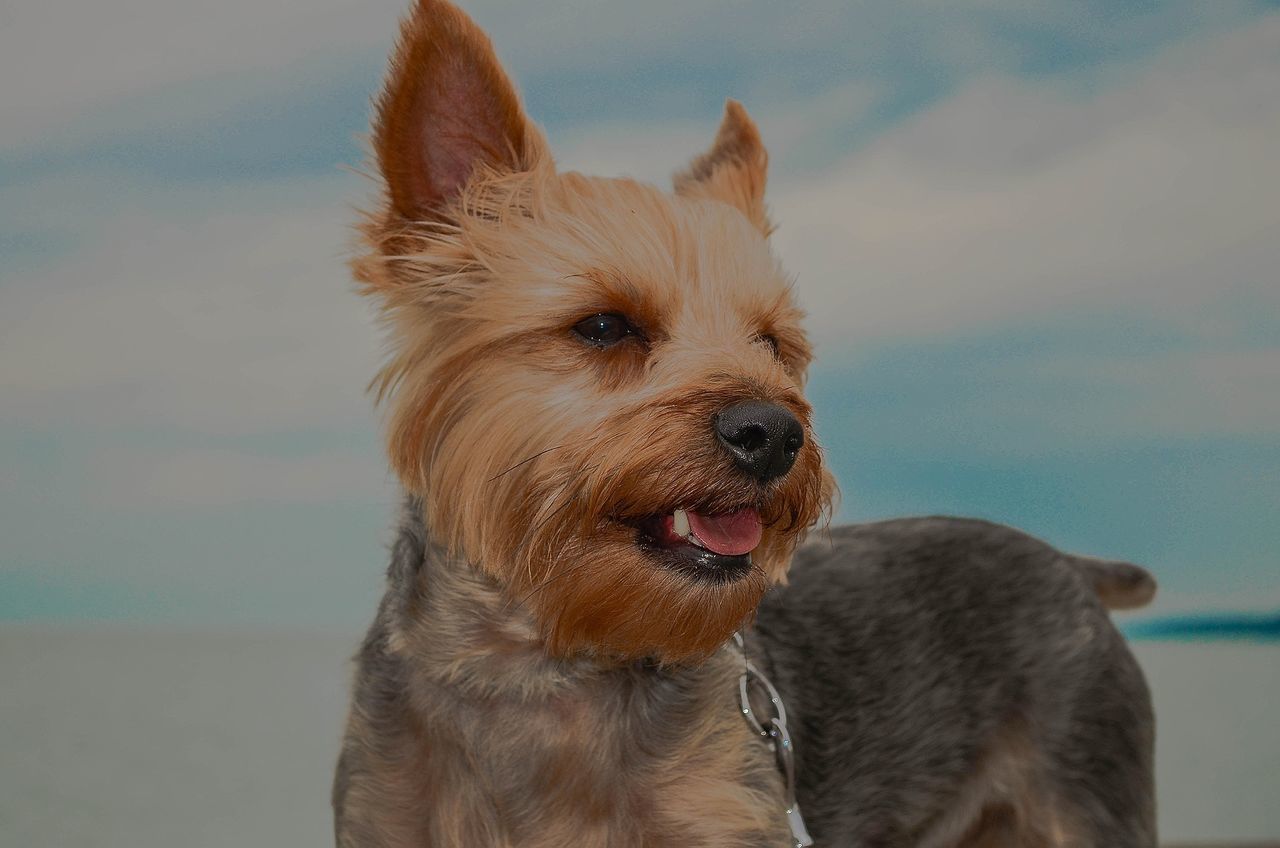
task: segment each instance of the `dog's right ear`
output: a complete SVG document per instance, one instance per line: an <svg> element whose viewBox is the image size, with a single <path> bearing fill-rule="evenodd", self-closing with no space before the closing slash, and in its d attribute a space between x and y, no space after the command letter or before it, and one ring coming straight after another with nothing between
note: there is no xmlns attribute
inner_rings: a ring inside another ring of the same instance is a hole
<svg viewBox="0 0 1280 848"><path fill-rule="evenodd" d="M526 118L514 88L499 63L489 39L464 12L444 0L419 0L402 24L399 42L392 58L386 86L377 103L372 137L377 161L388 190L392 213L405 221L442 220L451 217L451 207L471 179L481 170L499 173L529 170L549 158L541 132Z"/></svg>
<svg viewBox="0 0 1280 848"><path fill-rule="evenodd" d="M674 176L674 190L678 195L722 201L740 210L755 227L767 236L773 231L765 203L768 156L756 125L739 102L729 99L717 135L710 149L693 160L689 166Z"/></svg>

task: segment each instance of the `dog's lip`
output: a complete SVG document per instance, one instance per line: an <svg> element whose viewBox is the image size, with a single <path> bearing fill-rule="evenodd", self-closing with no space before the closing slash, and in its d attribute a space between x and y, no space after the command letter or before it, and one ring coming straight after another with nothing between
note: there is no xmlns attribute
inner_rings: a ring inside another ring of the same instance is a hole
<svg viewBox="0 0 1280 848"><path fill-rule="evenodd" d="M659 546L641 534L637 541L638 548L663 567L696 581L710 583L729 583L745 577L754 567L750 553L738 555L722 555L690 543L669 547Z"/></svg>

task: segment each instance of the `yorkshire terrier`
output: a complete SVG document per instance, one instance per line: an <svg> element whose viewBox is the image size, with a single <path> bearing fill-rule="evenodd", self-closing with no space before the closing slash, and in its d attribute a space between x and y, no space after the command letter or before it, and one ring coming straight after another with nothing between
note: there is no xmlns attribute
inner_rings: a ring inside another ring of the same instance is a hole
<svg viewBox="0 0 1280 848"><path fill-rule="evenodd" d="M484 33L445 0L419 0L404 23L373 125L373 148L386 195L365 221L355 276L382 309L393 348L373 386L388 412L389 459L407 493L383 601L363 646L333 794L338 845L353 846L575 846L1025 846L1154 846L1150 702L1141 674L1105 610L1144 603L1155 585L1137 566L1069 556L1009 528L964 519L915 519L833 529L802 545L804 533L828 515L835 486L823 463L802 386L811 355L789 279L770 250L765 148L747 112L731 100L713 145L674 178L674 191L557 170L542 132L528 120Z"/></svg>

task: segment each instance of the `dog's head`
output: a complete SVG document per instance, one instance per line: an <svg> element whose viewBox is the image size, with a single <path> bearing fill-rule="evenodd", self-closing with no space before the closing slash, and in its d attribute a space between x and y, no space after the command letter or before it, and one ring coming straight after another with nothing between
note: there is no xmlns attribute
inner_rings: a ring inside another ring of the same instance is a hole
<svg viewBox="0 0 1280 848"><path fill-rule="evenodd" d="M513 601L531 609L551 652L681 660L707 655L751 615L768 586L783 577L794 545L828 506L832 490L801 389L811 354L787 278L770 251L764 199L766 155L756 128L740 105L730 102L715 143L676 178L673 195L636 182L557 172L540 129L529 122L485 35L460 11L441 0L420 0L404 24L372 135L386 201L363 226L368 250L353 266L366 292L378 298L391 332L392 356L375 384L390 409L389 456L406 489L421 496L433 537L504 584Z"/></svg>

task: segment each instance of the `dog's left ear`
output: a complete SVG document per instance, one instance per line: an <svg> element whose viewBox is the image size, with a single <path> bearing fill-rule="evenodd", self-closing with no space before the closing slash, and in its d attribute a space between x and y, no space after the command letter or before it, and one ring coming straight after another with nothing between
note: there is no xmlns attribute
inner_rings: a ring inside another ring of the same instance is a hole
<svg viewBox="0 0 1280 848"><path fill-rule="evenodd" d="M714 142L709 150L693 160L687 168L674 176L674 189L678 195L718 200L736 207L766 236L773 232L764 201L768 156L756 125L739 102L731 99L726 102L724 116Z"/></svg>

